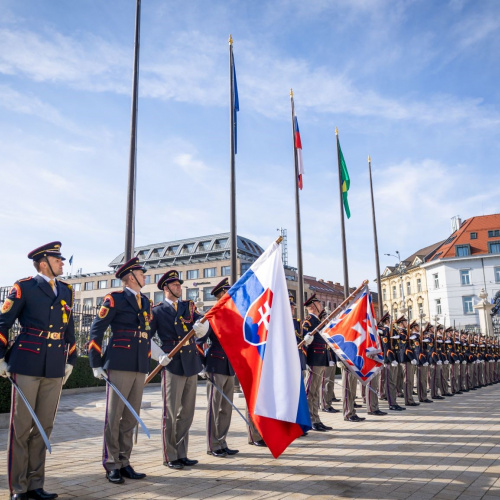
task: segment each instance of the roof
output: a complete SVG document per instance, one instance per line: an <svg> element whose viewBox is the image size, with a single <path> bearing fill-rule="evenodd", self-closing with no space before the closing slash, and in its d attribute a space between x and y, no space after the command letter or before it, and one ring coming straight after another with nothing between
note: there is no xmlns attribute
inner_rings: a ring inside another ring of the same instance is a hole
<svg viewBox="0 0 500 500"><path fill-rule="evenodd" d="M316 293L322 293L338 295L343 297L343 287L339 284L335 284L331 281L317 280L315 277L304 275L304 282L308 284L310 289Z"/></svg>
<svg viewBox="0 0 500 500"><path fill-rule="evenodd" d="M230 232L217 234L151 244L134 248L134 256L138 256L140 261L149 267L160 267L193 263L202 261L223 260L228 259L230 255ZM237 236L237 256L252 262L258 258L264 251L257 243L245 237ZM124 253L120 253L108 266L117 269L124 261Z"/></svg>
<svg viewBox="0 0 500 500"><path fill-rule="evenodd" d="M478 216L472 217L464 221L458 230L451 234L440 249L440 254L437 254L430 259L434 261L439 259L454 258L458 256L456 246L468 246L470 250L470 256L490 254L489 249L488 242L496 241L500 241L500 214L491 214L493 215ZM487 231L496 231L496 236L489 236ZM476 238L471 239L471 233L476 233Z"/></svg>

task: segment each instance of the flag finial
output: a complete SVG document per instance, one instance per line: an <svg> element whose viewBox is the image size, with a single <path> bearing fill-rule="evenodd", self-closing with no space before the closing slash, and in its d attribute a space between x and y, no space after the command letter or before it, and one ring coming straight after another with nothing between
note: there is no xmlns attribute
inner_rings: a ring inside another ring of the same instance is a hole
<svg viewBox="0 0 500 500"><path fill-rule="evenodd" d="M369 154L368 157L368 162L371 163L371 158Z"/></svg>
<svg viewBox="0 0 500 500"><path fill-rule="evenodd" d="M336 126L335 131L336 136L338 136L338 129Z"/></svg>
<svg viewBox="0 0 500 500"><path fill-rule="evenodd" d="M229 41L228 39L229 45L231 45L232 47L233 43L233 39L231 33L229 36Z"/></svg>
<svg viewBox="0 0 500 500"><path fill-rule="evenodd" d="M293 90L291 87L290 92L290 97L293 97Z"/></svg>

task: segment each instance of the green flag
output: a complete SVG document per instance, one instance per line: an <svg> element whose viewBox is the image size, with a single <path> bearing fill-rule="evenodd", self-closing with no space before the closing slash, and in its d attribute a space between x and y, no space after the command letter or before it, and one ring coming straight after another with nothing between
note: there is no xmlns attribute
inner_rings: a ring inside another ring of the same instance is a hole
<svg viewBox="0 0 500 500"><path fill-rule="evenodd" d="M345 211L347 218L350 218L350 211L348 201L348 191L350 187L350 179L349 175L343 155L340 145L340 142L338 142L340 162L342 193L343 203Z"/></svg>

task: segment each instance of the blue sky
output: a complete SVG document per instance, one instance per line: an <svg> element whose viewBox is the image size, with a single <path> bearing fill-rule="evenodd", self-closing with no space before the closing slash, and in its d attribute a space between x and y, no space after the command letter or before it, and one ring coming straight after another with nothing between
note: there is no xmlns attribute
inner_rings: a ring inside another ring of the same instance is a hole
<svg viewBox="0 0 500 500"><path fill-rule="evenodd" d="M352 182L349 195L352 217L346 224L351 286L375 275L367 165L368 154L372 159L382 269L396 260L382 255L399 250L403 257L449 235L451 216L467 217L500 212L500 51L500 4L495 1L400 1L366 0L183 1L142 0L136 237L137 246L229 230L228 35L233 34L240 102L237 166L238 232L266 247L276 236L278 227L288 228L290 265L296 262L293 160L289 91L293 87L302 140L305 174L301 201L305 274L343 282L339 225L335 127L339 127L341 144ZM100 271L123 249L129 143L135 4L134 0L4 0L0 5L0 188L2 232L0 286L33 272L25 254L39 244L60 239L66 256L74 255L74 270Z"/></svg>

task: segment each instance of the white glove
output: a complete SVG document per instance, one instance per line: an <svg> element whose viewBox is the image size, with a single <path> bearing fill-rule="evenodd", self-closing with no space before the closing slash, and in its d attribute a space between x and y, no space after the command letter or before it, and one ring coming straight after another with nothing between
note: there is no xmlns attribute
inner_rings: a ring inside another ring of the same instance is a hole
<svg viewBox="0 0 500 500"><path fill-rule="evenodd" d="M399 335L396 335L391 337L392 339L396 339L396 340L400 338L400 336Z"/></svg>
<svg viewBox="0 0 500 500"><path fill-rule="evenodd" d="M395 360L391 362L391 366L392 366L394 367L398 365L398 362Z"/></svg>
<svg viewBox="0 0 500 500"><path fill-rule="evenodd" d="M209 328L209 324L207 320L203 323L202 324L200 320L198 320L193 324L193 329L195 332L196 337L199 338L203 337L207 333Z"/></svg>
<svg viewBox="0 0 500 500"><path fill-rule="evenodd" d="M413 359L412 361L411 359L411 364L413 365L417 365L417 360Z"/></svg>
<svg viewBox="0 0 500 500"><path fill-rule="evenodd" d="M93 373L95 378L100 379L106 378L107 376L107 375L105 371L102 367L97 367L99 368L93 368Z"/></svg>
<svg viewBox="0 0 500 500"><path fill-rule="evenodd" d="M202 379L206 379L207 377L207 373L204 367L198 374Z"/></svg>
<svg viewBox="0 0 500 500"><path fill-rule="evenodd" d="M426 362L422 365L425 366L429 366L429 364L430 363Z"/></svg>
<svg viewBox="0 0 500 500"><path fill-rule="evenodd" d="M336 366L336 365L335 361L331 361L330 359L329 364L330 367Z"/></svg>
<svg viewBox="0 0 500 500"><path fill-rule="evenodd" d="M461 361L457 360L456 359L455 364L460 364L460 362Z"/></svg>
<svg viewBox="0 0 500 500"><path fill-rule="evenodd" d="M67 381L72 372L74 366L68 363L65 366L65 373L63 379L63 384L61 385L64 385Z"/></svg>
<svg viewBox="0 0 500 500"><path fill-rule="evenodd" d="M8 366L3 357L1 360L0 358L0 376L6 378L11 376L10 372L8 372Z"/></svg>
<svg viewBox="0 0 500 500"><path fill-rule="evenodd" d="M164 354L164 352L158 344L152 340L151 341L151 358L156 361L158 361L160 355Z"/></svg>
<svg viewBox="0 0 500 500"><path fill-rule="evenodd" d="M467 363L467 361L465 360L461 362L463 363L461 364L466 365Z"/></svg>
<svg viewBox="0 0 500 500"><path fill-rule="evenodd" d="M496 363L500 362L500 360L499 358L496 362L498 362Z"/></svg>
<svg viewBox="0 0 500 500"><path fill-rule="evenodd" d="M448 365L449 363L448 359L447 361L446 359L444 362L445 365Z"/></svg>
<svg viewBox="0 0 500 500"><path fill-rule="evenodd" d="M437 361L436 365L437 364L438 365L442 365L442 361L441 360Z"/></svg>
<svg viewBox="0 0 500 500"><path fill-rule="evenodd" d="M307 347L308 346L312 343L314 336L308 333L307 333L305 337L304 338L304 343Z"/></svg>
<svg viewBox="0 0 500 500"><path fill-rule="evenodd" d="M168 354L164 354L166 353L162 354L161 354L158 359L160 365L165 366L166 366L171 362L172 358L169 357Z"/></svg>

